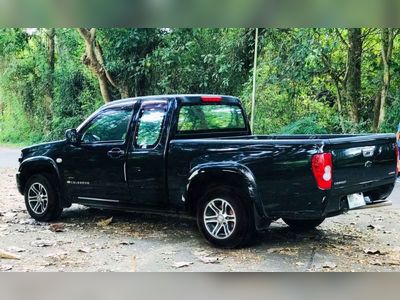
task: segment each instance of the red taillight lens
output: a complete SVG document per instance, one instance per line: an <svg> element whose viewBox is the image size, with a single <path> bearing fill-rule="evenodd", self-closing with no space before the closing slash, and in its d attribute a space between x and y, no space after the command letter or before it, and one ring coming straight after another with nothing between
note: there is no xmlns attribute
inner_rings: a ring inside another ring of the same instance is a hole
<svg viewBox="0 0 400 300"><path fill-rule="evenodd" d="M201 96L201 100L204 102L220 102L222 98L221 96Z"/></svg>
<svg viewBox="0 0 400 300"><path fill-rule="evenodd" d="M324 190L331 189L332 185L332 154L330 153L322 153L320 154L316 154L312 156L312 169L317 185L319 189Z"/></svg>

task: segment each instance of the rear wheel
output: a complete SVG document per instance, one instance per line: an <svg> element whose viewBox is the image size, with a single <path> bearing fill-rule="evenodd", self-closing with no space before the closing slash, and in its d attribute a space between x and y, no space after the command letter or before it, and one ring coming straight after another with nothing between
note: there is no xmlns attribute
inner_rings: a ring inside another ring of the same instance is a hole
<svg viewBox="0 0 400 300"><path fill-rule="evenodd" d="M283 221L292 229L296 231L306 231L311 230L315 228L321 224L325 219L326 218L316 219L306 220L290 219L284 218Z"/></svg>
<svg viewBox="0 0 400 300"><path fill-rule="evenodd" d="M197 212L197 220L199 229L203 236L212 244L218 247L225 248L234 248L242 246L246 243L253 234L254 222L253 218L251 217L238 193L236 193L228 187L218 187L207 190L201 199L199 200Z"/></svg>
<svg viewBox="0 0 400 300"><path fill-rule="evenodd" d="M25 202L27 210L31 217L39 221L50 221L59 218L61 214L63 209L60 204L60 202L54 187L50 181L47 177L41 174L37 174L30 177L26 185L25 192Z"/></svg>

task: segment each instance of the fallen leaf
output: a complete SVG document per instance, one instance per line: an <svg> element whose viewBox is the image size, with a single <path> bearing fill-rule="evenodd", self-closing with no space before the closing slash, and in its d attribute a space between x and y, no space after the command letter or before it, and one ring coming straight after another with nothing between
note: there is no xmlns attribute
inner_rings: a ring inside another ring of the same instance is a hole
<svg viewBox="0 0 400 300"><path fill-rule="evenodd" d="M0 251L0 259L12 259L19 260L20 258L20 257L14 254L1 250Z"/></svg>
<svg viewBox="0 0 400 300"><path fill-rule="evenodd" d="M55 260L62 260L66 258L68 254L68 252L60 252L56 253L53 253L45 255L46 258L49 258Z"/></svg>
<svg viewBox="0 0 400 300"><path fill-rule="evenodd" d="M188 262L182 261L180 262L174 262L173 267L178 268L188 267L189 266L193 264L193 262Z"/></svg>
<svg viewBox="0 0 400 300"><path fill-rule="evenodd" d="M56 243L56 242L48 240L37 240L32 242L31 241L31 245L37 247L50 247L55 245Z"/></svg>
<svg viewBox="0 0 400 300"><path fill-rule="evenodd" d="M133 256L131 262L131 268L132 272L136 272L136 256Z"/></svg>
<svg viewBox="0 0 400 300"><path fill-rule="evenodd" d="M11 252L17 252L19 253L27 251L25 250L27 249L17 247L15 246L10 246L12 247L8 247L7 250Z"/></svg>
<svg viewBox="0 0 400 300"><path fill-rule="evenodd" d="M335 263L331 262L325 262L322 266L322 268L331 269L333 269L337 267L337 265Z"/></svg>
<svg viewBox="0 0 400 300"><path fill-rule="evenodd" d="M78 251L78 252L83 253L89 253L90 251L90 249L86 247L81 247L83 248L79 248Z"/></svg>
<svg viewBox="0 0 400 300"><path fill-rule="evenodd" d="M165 251L161 253L164 255L171 256L176 254L176 251Z"/></svg>
<svg viewBox="0 0 400 300"><path fill-rule="evenodd" d="M389 265L392 266L399 266L400 265L400 261L389 261L385 263Z"/></svg>
<svg viewBox="0 0 400 300"><path fill-rule="evenodd" d="M136 244L132 241L122 241L118 244L123 245L131 245Z"/></svg>
<svg viewBox="0 0 400 300"><path fill-rule="evenodd" d="M11 265L0 265L0 271L2 272L12 270L13 266Z"/></svg>
<svg viewBox="0 0 400 300"><path fill-rule="evenodd" d="M303 266L306 264L302 262L296 262L295 264L298 266Z"/></svg>
<svg viewBox="0 0 400 300"><path fill-rule="evenodd" d="M33 219L22 219L24 220L20 220L18 223L21 225L37 225L41 224L39 223Z"/></svg>
<svg viewBox="0 0 400 300"><path fill-rule="evenodd" d="M208 256L212 254L210 251L204 250L199 250L197 251L193 251L193 255L198 256L196 257L203 256Z"/></svg>
<svg viewBox="0 0 400 300"><path fill-rule="evenodd" d="M110 218L97 222L97 226L101 226L103 227L107 226L111 224L113 220L113 217L110 217Z"/></svg>
<svg viewBox="0 0 400 300"><path fill-rule="evenodd" d="M267 252L267 254L270 254L278 252L278 249L268 249Z"/></svg>
<svg viewBox="0 0 400 300"><path fill-rule="evenodd" d="M50 224L49 226L49 230L53 232L63 232L65 231L65 227L64 224L60 223L53 223L55 224Z"/></svg>
<svg viewBox="0 0 400 300"><path fill-rule="evenodd" d="M370 263L372 264L370 265L383 266L383 263L380 261L374 261Z"/></svg>
<svg viewBox="0 0 400 300"><path fill-rule="evenodd" d="M383 226L379 225L371 224L367 226L367 228L373 230L373 229L380 230L381 230Z"/></svg>
<svg viewBox="0 0 400 300"><path fill-rule="evenodd" d="M370 255L385 255L386 253L378 249L364 249L364 253Z"/></svg>
<svg viewBox="0 0 400 300"><path fill-rule="evenodd" d="M208 264L209 263L213 264L218 263L220 263L222 259L222 258L217 257L205 256L201 256L197 258L204 263Z"/></svg>

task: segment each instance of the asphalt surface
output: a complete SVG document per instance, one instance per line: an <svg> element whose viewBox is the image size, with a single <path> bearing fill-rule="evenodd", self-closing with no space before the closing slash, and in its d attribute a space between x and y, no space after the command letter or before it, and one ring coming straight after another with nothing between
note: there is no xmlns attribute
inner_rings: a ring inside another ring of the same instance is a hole
<svg viewBox="0 0 400 300"><path fill-rule="evenodd" d="M400 185L396 187L390 198L394 205L380 208L356 210L324 221L317 229L306 233L294 233L280 220L272 223L269 230L259 233L250 246L244 249L230 250L217 249L206 243L199 233L195 221L171 216L165 216L97 210L75 205L65 210L60 220L55 223L43 223L32 220L26 212L23 196L18 193L15 184L15 174L18 163L19 149L7 148L0 148L0 271L253 271L400 271ZM11 254L11 259L4 258L4 253Z"/></svg>
<svg viewBox="0 0 400 300"><path fill-rule="evenodd" d="M0 168L16 168L18 165L18 159L20 155L20 150L19 148L9 147L0 147Z"/></svg>

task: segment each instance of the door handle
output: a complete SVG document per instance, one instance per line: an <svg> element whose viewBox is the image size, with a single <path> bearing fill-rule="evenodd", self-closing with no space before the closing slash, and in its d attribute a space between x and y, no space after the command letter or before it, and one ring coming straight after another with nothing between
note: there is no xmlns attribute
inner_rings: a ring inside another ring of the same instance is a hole
<svg viewBox="0 0 400 300"><path fill-rule="evenodd" d="M119 148L113 148L107 152L107 155L111 158L118 158L122 157L125 153L124 151Z"/></svg>

